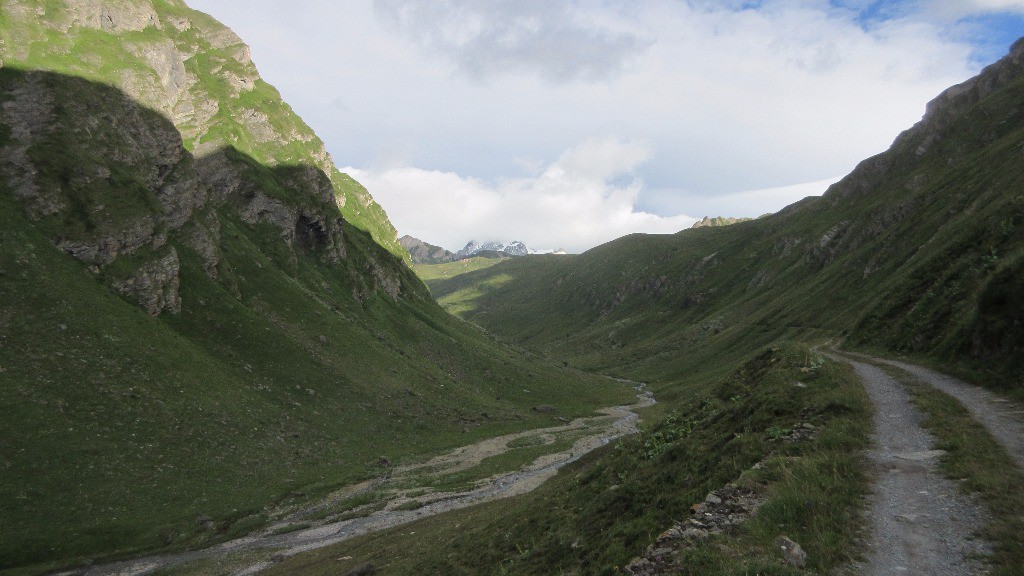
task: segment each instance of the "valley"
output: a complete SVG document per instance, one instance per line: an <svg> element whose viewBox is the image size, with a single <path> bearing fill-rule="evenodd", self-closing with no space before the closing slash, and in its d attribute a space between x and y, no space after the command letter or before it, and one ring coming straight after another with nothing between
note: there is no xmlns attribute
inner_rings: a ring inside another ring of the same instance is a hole
<svg viewBox="0 0 1024 576"><path fill-rule="evenodd" d="M824 192L757 218L708 217L673 234L630 234L576 254L536 253L523 243L472 242L457 254L398 232L370 191L337 168L324 142L258 73L248 46L231 29L180 0L6 0L0 3L0 422L0 575L438 574L453 575L886 574L894 572L1020 574L1024 563L1024 172L1024 38L977 76L936 96L919 122ZM582 166L572 154L545 175Z"/></svg>
<svg viewBox="0 0 1024 576"><path fill-rule="evenodd" d="M638 410L653 405L655 400L638 385L637 404L601 409L602 416L578 418L560 426L536 429L487 439L435 457L425 462L387 468L380 477L336 490L320 501L293 509L276 509L267 527L261 531L202 550L147 557L59 573L68 575L99 576L129 573L139 575L175 569L197 574L209 571L249 574L256 573L296 554L332 545L358 536L401 526L432 516L499 499L528 493L553 476L560 468L579 459L595 449L623 436L637 433Z"/></svg>

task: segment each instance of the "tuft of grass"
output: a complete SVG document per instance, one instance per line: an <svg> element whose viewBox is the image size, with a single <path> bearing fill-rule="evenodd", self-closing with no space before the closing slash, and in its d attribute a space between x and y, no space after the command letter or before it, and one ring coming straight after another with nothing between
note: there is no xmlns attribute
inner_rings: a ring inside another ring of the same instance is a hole
<svg viewBox="0 0 1024 576"><path fill-rule="evenodd" d="M271 532L271 534L276 535L280 535L307 529L313 525L307 522L301 522L286 525L279 528Z"/></svg>
<svg viewBox="0 0 1024 576"><path fill-rule="evenodd" d="M419 509L426 505L425 503L417 500L411 500L393 508L394 511L410 511Z"/></svg>

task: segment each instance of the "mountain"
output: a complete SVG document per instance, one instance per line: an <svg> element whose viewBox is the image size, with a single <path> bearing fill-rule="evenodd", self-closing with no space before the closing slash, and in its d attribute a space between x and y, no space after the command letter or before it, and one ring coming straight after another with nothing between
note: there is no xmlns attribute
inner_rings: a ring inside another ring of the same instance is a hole
<svg viewBox="0 0 1024 576"><path fill-rule="evenodd" d="M377 574L736 574L859 573L871 522L864 513L873 477L865 455L879 411L850 367L817 352L833 345L914 357L1020 399L1024 380L1024 182L1024 38L1001 61L935 99L920 122L897 138L889 150L866 160L821 197L807 198L772 215L728 226L690 229L671 235L629 235L576 256L507 259L484 269L430 281L431 292L449 309L496 334L564 363L644 383L659 401L638 434L584 457L527 497L482 506L283 561L270 575L332 573L372 562ZM993 552L983 556L986 569L1005 574L1019 574L1020 471L958 402L895 370L923 417L907 417L913 427L922 420L944 450L941 474L984 504L994 519L981 529ZM973 487L983 470L1001 477L988 488ZM963 513L950 520L952 528L975 532ZM794 541L808 553L793 564ZM738 526L730 524L756 507L757 511Z"/></svg>
<svg viewBox="0 0 1024 576"><path fill-rule="evenodd" d="M438 264L455 261L458 258L456 254L452 253L441 247L430 244L408 235L406 235L398 240L402 247L408 251L411 256L413 264Z"/></svg>
<svg viewBox="0 0 1024 576"><path fill-rule="evenodd" d="M769 216L728 226L691 229L672 235L629 235L573 257L517 259L430 285L436 298L487 330L579 366L670 386L723 350L752 350L787 336L845 339L847 345L928 356L932 361L1007 390L1019 388L1024 368L1024 299L1013 296L1024 290L1024 171L1020 170L1024 136L1024 41L1016 42L1007 56L970 80L947 90L930 103L922 120L898 137L888 151L866 160L822 196L805 199Z"/></svg>
<svg viewBox="0 0 1024 576"><path fill-rule="evenodd" d="M392 225L364 188L335 169L320 140L258 75L246 47L231 30L176 0L76 0L37 2L7 0L0 15L0 398L0 569L36 574L98 559L201 546L253 531L281 509L387 473L381 462L408 463L487 436L550 424L552 417L531 409L539 404L556 406L563 417L574 417L629 398L619 384L549 364L450 316L438 307L405 262Z"/></svg>
<svg viewBox="0 0 1024 576"><path fill-rule="evenodd" d="M484 253L494 253L494 258L500 255L511 256L522 256L533 253L523 242L515 241L508 243L497 241L489 241L482 243L475 241L470 241L463 249L459 250L456 254L458 258L466 258Z"/></svg>
<svg viewBox="0 0 1024 576"><path fill-rule="evenodd" d="M691 228L726 226L751 220L750 218L714 217L705 216L700 220L694 223Z"/></svg>

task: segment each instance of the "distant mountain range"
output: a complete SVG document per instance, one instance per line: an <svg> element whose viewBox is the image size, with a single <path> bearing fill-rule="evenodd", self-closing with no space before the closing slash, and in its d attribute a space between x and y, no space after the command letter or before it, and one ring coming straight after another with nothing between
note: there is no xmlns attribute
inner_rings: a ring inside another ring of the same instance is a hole
<svg viewBox="0 0 1024 576"><path fill-rule="evenodd" d="M499 241L493 241L479 242L474 240L469 242L459 252L453 253L441 247L433 245L411 236L406 235L399 239L399 243L409 251L414 264L440 264L473 257L495 258L524 256L530 254L565 254L564 250L542 250L532 249L520 241L505 242Z"/></svg>
<svg viewBox="0 0 1024 576"><path fill-rule="evenodd" d="M522 241L513 241L508 243L497 241L489 241L481 243L474 240L467 243L466 246L457 253L460 258L464 258L482 254L483 253L497 253L498 255L517 256L521 256L533 253Z"/></svg>

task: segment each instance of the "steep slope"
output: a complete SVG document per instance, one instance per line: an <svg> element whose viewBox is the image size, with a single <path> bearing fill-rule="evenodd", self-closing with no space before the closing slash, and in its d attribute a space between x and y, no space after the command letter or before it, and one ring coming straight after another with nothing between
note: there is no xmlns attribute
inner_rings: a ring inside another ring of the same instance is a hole
<svg viewBox="0 0 1024 576"><path fill-rule="evenodd" d="M181 0L58 0L54 1L4 0L0 18L0 63L8 67L52 70L118 87L136 101L166 116L181 133L185 148L201 157L228 146L268 166L301 164L313 166L329 176L337 203L347 221L371 234L376 242L396 255L404 256L395 231L381 208L361 185L337 170L323 143L283 100L277 90L262 80L250 57L250 50L237 35L205 14L191 10Z"/></svg>
<svg viewBox="0 0 1024 576"><path fill-rule="evenodd" d="M256 75L243 44L227 29L176 1L28 2L5 1L0 15L0 410L0 568L34 573L88 559L191 546L243 533L261 524L274 508L386 472L386 467L500 432L549 424L552 417L530 409L539 404L556 405L561 416L579 415L629 397L617 384L544 364L531 355L500 346L486 334L446 315L399 257L390 224L362 187L333 169L319 141Z"/></svg>
<svg viewBox="0 0 1024 576"><path fill-rule="evenodd" d="M708 357L764 344L784 335L847 337L847 344L927 354L946 364L960 363L994 385L1019 389L1024 382L1024 310L1019 297L1024 257L1024 173L1021 169L1024 134L1024 41L1017 41L1009 55L966 83L949 89L930 104L923 120L900 136L888 151L865 161L821 198L807 198L771 216L722 228L699 228L668 236L628 236L575 257L507 261L482 272L432 284L433 294L443 302L457 302L463 316L493 331L584 366L667 382L678 381Z"/></svg>

